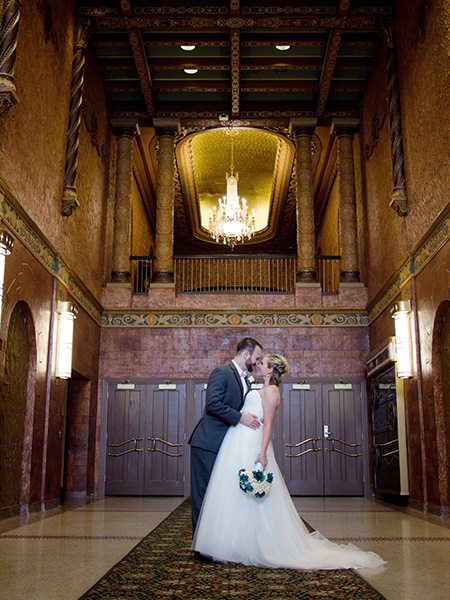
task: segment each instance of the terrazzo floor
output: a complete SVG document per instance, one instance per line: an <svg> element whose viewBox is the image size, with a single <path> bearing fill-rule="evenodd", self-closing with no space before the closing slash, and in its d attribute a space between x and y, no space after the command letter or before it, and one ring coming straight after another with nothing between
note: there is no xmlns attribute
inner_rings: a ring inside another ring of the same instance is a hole
<svg viewBox="0 0 450 600"><path fill-rule="evenodd" d="M36 513L26 517L14 517L0 521L0 600L76 600L184 500L180 497L108 497L97 501L73 501L44 514ZM296 508L310 525L335 541L354 543L363 549L375 551L387 561L386 566L376 570L359 570L360 575L389 600L448 600L450 596L450 526L449 521L408 509L399 509L363 498L325 498L295 497L294 501Z"/></svg>

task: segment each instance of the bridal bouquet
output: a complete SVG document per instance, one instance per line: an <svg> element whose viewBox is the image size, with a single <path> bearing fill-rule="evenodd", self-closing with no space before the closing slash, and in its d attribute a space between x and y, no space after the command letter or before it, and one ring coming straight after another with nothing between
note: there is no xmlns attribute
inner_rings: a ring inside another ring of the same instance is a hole
<svg viewBox="0 0 450 600"><path fill-rule="evenodd" d="M247 468L243 468L238 471L239 485L244 492L257 498L262 498L269 493L273 478L273 473L270 472L266 473L262 469L254 468L253 469Z"/></svg>

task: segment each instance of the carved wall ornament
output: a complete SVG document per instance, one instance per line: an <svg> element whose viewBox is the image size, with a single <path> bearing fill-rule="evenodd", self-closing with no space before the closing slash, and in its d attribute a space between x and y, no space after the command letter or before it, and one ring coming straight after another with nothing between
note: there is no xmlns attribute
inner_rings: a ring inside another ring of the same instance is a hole
<svg viewBox="0 0 450 600"><path fill-rule="evenodd" d="M418 7L417 12L417 29L415 39L415 46L421 43L425 42L426 38L428 18L428 15L433 4L433 0L421 0Z"/></svg>
<svg viewBox="0 0 450 600"><path fill-rule="evenodd" d="M384 126L386 118L388 114L388 100L386 97L383 107L383 111L381 116L375 115L372 120L371 132L370 136L371 138L369 143L365 145L365 156L368 161L373 154L378 144L380 133Z"/></svg>
<svg viewBox="0 0 450 600"><path fill-rule="evenodd" d="M0 37L0 116L4 115L17 103L18 99L15 86L14 73L14 66L16 55L18 27L19 27L20 5L20 0L3 0L3 13L1 18Z"/></svg>
<svg viewBox="0 0 450 600"><path fill-rule="evenodd" d="M76 22L74 45L74 51L72 63L72 72L71 91L68 127L66 149L66 158L62 204L62 214L65 216L70 216L75 208L79 205L76 195L76 179L78 160L79 138L79 134L81 119L82 92L84 80L84 74L85 56L89 24L89 20L81 20Z"/></svg>
<svg viewBox="0 0 450 600"><path fill-rule="evenodd" d="M55 47L59 50L59 41L56 29L55 29L53 21L53 14L52 7L48 1L49 0L38 0L37 7L41 14L42 19L43 23L45 43L52 42Z"/></svg>
<svg viewBox="0 0 450 600"><path fill-rule="evenodd" d="M82 105L82 115L85 126L89 134L91 143L96 150L99 157L104 161L106 154L106 144L100 144L98 137L99 137L99 130L97 118L95 112L89 112L87 102L83 100Z"/></svg>

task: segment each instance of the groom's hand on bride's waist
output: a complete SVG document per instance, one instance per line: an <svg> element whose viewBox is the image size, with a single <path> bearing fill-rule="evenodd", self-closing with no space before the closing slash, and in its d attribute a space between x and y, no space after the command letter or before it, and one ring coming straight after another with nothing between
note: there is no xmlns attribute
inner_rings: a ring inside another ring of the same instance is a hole
<svg viewBox="0 0 450 600"><path fill-rule="evenodd" d="M257 416L250 413L243 413L240 419L240 423L244 425L253 429L257 429L259 428L261 423L260 422Z"/></svg>

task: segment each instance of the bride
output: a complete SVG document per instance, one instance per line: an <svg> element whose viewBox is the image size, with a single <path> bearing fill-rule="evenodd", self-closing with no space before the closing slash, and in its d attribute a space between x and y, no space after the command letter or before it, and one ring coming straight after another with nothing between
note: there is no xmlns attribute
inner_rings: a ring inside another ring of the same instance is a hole
<svg viewBox="0 0 450 600"><path fill-rule="evenodd" d="M385 563L383 559L373 552L366 552L350 544L345 545L333 543L318 532L309 533L296 510L275 459L271 441L272 427L274 416L280 405L279 387L282 375L288 370L288 363L283 356L271 354L264 356L258 372L264 379L264 386L259 390L251 390L247 395L241 411L256 414L264 425L256 431L241 424L229 428L219 451L203 502L192 546L194 551L218 561L274 568L323 569L378 567ZM273 474L273 481L269 494L260 499L243 492L239 486L238 471L243 468L253 468L256 462Z"/></svg>

